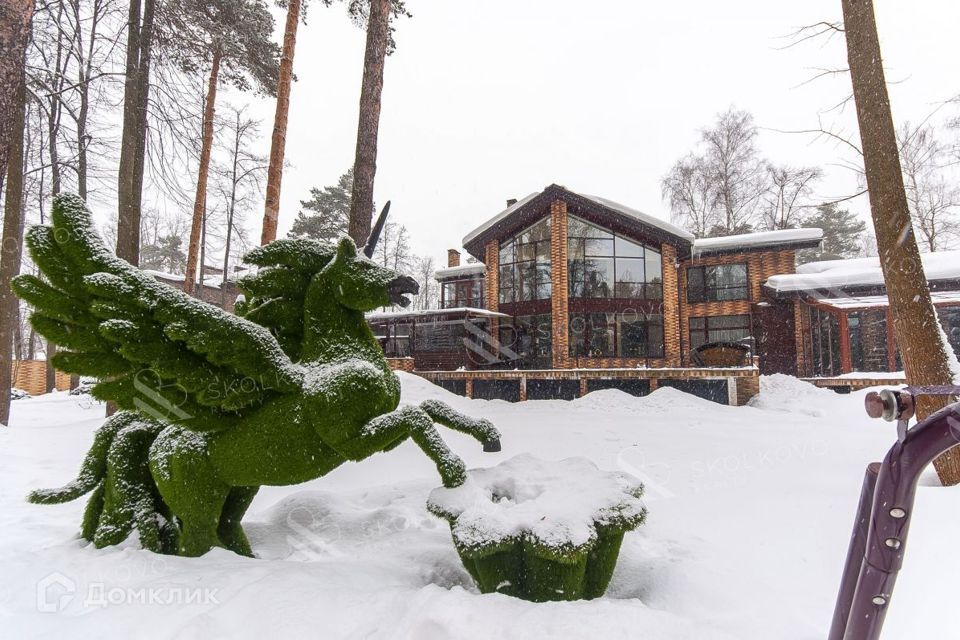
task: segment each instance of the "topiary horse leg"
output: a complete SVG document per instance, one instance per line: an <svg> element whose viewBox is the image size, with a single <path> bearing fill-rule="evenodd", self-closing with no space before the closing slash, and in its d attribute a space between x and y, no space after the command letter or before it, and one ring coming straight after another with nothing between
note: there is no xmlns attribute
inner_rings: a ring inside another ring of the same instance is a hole
<svg viewBox="0 0 960 640"><path fill-rule="evenodd" d="M100 518L104 505L104 495L105 491L104 482L101 481L90 496L84 511L81 530L81 536L88 541L93 542L99 523Z"/></svg>
<svg viewBox="0 0 960 640"><path fill-rule="evenodd" d="M103 504L93 541L98 548L118 544L126 539L134 526L138 529L143 547L156 552L162 552L161 529L169 521L163 514L166 510L158 499L148 465L149 448L164 425L150 421L137 420L129 423L116 434L107 453L107 471L104 483Z"/></svg>
<svg viewBox="0 0 960 640"><path fill-rule="evenodd" d="M454 487L462 485L466 478L466 469L463 461L449 449L427 415L428 423L411 425L410 437L435 464L445 487Z"/></svg>
<svg viewBox="0 0 960 640"><path fill-rule="evenodd" d="M390 448L396 445L397 441L410 437L436 465L445 486L449 487L461 485L465 479L465 467L460 458L453 454L444 442L433 424L433 420L427 412L417 407L405 407L375 418L365 425L361 436L338 444L338 448L347 452L348 456L354 459L362 459L375 451Z"/></svg>
<svg viewBox="0 0 960 640"><path fill-rule="evenodd" d="M241 525L242 518L259 490L259 486L250 486L246 487L233 487L228 495L221 514L218 530L218 534L221 542L224 546L238 554L253 557L253 553L248 540Z"/></svg>
<svg viewBox="0 0 960 640"><path fill-rule="evenodd" d="M453 430L461 432L471 436L482 443L485 452L497 452L501 450L500 441L500 433L489 420L472 418L456 411L448 405L440 401L431 399L423 402L418 406L427 413L434 422L441 424Z"/></svg>
<svg viewBox="0 0 960 640"><path fill-rule="evenodd" d="M231 488L220 479L209 459L207 442L200 434L178 427L170 427L163 431L153 444L150 451L150 470L163 500L180 520L181 526L178 554L184 556L200 556L221 543L218 533L219 520Z"/></svg>

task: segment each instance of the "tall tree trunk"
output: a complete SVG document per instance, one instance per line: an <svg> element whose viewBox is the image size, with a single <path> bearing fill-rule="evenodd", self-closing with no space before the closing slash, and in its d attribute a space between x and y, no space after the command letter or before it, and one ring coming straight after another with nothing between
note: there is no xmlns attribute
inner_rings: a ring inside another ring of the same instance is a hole
<svg viewBox="0 0 960 640"><path fill-rule="evenodd" d="M867 185L879 254L893 317L894 331L902 356L908 383L912 385L950 384L952 380L948 356L925 277L909 211L884 73L872 0L842 0L849 65L861 136ZM955 447L934 462L942 483L951 485L960 482L960 451ZM918 400L918 417L923 418L949 403L948 398L925 396Z"/></svg>
<svg viewBox="0 0 960 640"><path fill-rule="evenodd" d="M62 104L59 90L63 86L65 77L62 67L63 51L63 31L58 31L56 51L54 65L55 76L53 84L55 94L50 96L47 117L48 138L47 142L49 162L51 174L51 195L53 199L61 193L62 173L59 158L59 151L58 144ZM46 344L45 387L47 393L51 392L56 390L56 371L52 364L52 358L56 353L57 345L48 339ZM62 18L64 7L62 3L58 5L57 22L59 23Z"/></svg>
<svg viewBox="0 0 960 640"><path fill-rule="evenodd" d="M26 93L25 80L21 66L20 87L15 98L19 105L10 133L7 160L7 171L2 246L0 250L0 425L9 426L10 404L10 392L12 384L12 344L19 302L10 287L12 278L20 271L22 246L21 223L23 213L24 161L23 134L25 123L25 101Z"/></svg>
<svg viewBox="0 0 960 640"><path fill-rule="evenodd" d="M361 91L353 187L349 223L349 234L358 246L362 246L370 234L374 203L374 187L376 168L377 148L385 58L389 41L389 27L391 0L370 0L370 9L368 22L364 68Z"/></svg>
<svg viewBox="0 0 960 640"><path fill-rule="evenodd" d="M218 48L213 55L205 102L201 149L191 231L188 249L184 286L184 291L189 294L194 293L202 228L206 202L207 183L212 145L215 108L219 70L221 59L221 53Z"/></svg>
<svg viewBox="0 0 960 640"><path fill-rule="evenodd" d="M150 66L155 10L155 0L131 0L128 15L128 31L121 148L118 175L118 202L117 255L134 265L139 265L140 227L142 199L142 186L145 161L147 122L147 106L149 98ZM141 23L141 1L144 3Z"/></svg>
<svg viewBox="0 0 960 640"><path fill-rule="evenodd" d="M22 106L19 98L23 81L26 48L30 38L31 24L34 8L34 0L3 0L0 4L0 176L5 176L7 172L7 162L18 127L16 126Z"/></svg>
<svg viewBox="0 0 960 640"><path fill-rule="evenodd" d="M232 152L231 185L227 213L226 235L221 286L221 307L227 309L227 290L229 274L229 262L231 246L233 222L236 205L239 165L239 154L241 138L241 129L240 112L237 112L234 145Z"/></svg>
<svg viewBox="0 0 960 640"><path fill-rule="evenodd" d="M278 76L277 99L269 160L265 198L265 207L262 225L261 246L276 239L285 148L294 55L302 0L288 0L288 4L284 36Z"/></svg>
<svg viewBox="0 0 960 640"><path fill-rule="evenodd" d="M199 259L199 270L196 292L196 297L203 299L203 294L205 275L206 257L205 253L206 247L207 215L206 204L204 201L204 208L202 218Z"/></svg>

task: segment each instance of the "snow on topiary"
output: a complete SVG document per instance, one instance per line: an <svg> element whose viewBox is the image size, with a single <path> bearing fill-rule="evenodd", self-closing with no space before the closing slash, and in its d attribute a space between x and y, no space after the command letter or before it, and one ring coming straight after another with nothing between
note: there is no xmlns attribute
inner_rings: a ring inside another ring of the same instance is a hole
<svg viewBox="0 0 960 640"><path fill-rule="evenodd" d="M445 486L462 483L466 467L440 438L435 422L465 433L484 444L484 450L499 450L499 433L489 421L469 418L434 400L399 408L400 385L364 318L364 312L390 304L408 304L405 294L417 292L416 281L370 262L347 237L333 246L306 240L279 240L254 250L246 258L261 271L239 283L247 299L235 316L161 283L109 252L94 231L91 215L81 198L65 194L53 200L52 225L31 227L25 241L44 278L23 274L13 281L13 291L34 308L30 320L36 331L61 347L52 362L61 371L98 378L91 393L124 409L101 426L76 479L63 488L33 492L31 502L57 504L91 493L81 532L98 547L122 542L135 527L145 548L198 556L217 546L253 555L240 522L261 485L291 485L321 477L342 464L395 448L409 437L434 462Z"/></svg>
<svg viewBox="0 0 960 640"><path fill-rule="evenodd" d="M613 573L624 534L644 523L647 512L641 500L644 485L625 473L600 471L590 460L578 457L557 461L544 461L524 453L491 468L470 470L464 483L460 487L434 489L428 498L428 510L449 522L455 546L465 567L483 593L497 592L533 601L591 599L603 595Z"/></svg>

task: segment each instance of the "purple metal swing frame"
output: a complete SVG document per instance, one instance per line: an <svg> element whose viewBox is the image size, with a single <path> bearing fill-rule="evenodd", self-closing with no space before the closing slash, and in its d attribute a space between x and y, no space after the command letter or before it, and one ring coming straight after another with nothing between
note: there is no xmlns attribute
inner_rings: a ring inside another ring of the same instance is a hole
<svg viewBox="0 0 960 640"><path fill-rule="evenodd" d="M898 422L898 441L888 452L882 463L872 463L867 467L828 640L878 640L902 562L913 509L917 483L922 472L937 456L960 443L960 402L951 404L909 429L908 422L914 415L915 397L926 395L959 396L960 386L911 387L901 390L867 394L865 404L869 416Z"/></svg>

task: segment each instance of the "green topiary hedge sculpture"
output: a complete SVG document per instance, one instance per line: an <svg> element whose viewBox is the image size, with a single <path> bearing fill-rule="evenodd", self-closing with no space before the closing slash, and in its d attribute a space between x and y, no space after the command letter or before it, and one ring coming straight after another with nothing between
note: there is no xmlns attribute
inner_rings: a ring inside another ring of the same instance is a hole
<svg viewBox="0 0 960 640"><path fill-rule="evenodd" d="M572 458L556 462L541 461L529 455L520 455L492 468L471 470L462 486L435 489L428 499L428 510L449 522L455 546L465 567L483 593L497 592L536 602L559 600L591 599L603 595L613 574L624 534L645 522L646 510L640 500L643 485L627 474L603 472L585 458Z"/></svg>
<svg viewBox="0 0 960 640"><path fill-rule="evenodd" d="M407 304L404 294L417 292L416 282L367 260L346 237L333 247L307 240L279 240L250 252L247 261L262 268L240 284L248 296L237 317L158 282L109 252L94 232L88 210L80 198L68 195L55 198L51 226L33 226L25 241L45 280L27 274L14 279L13 290L35 308L30 320L39 333L61 346L52 363L60 371L99 378L93 396L114 402L125 411L110 418L100 429L76 479L62 489L33 492L31 502L60 503L91 493L81 533L99 547L120 542L136 527L146 548L196 557L217 545L251 556L240 521L261 485L290 485L320 477L349 460L358 461L412 438L435 463L445 486L456 486L466 477L462 462L443 444L434 422L470 434L490 450L499 450L499 433L488 421L469 418L434 400L398 409L400 388L362 314L388 304Z"/></svg>

